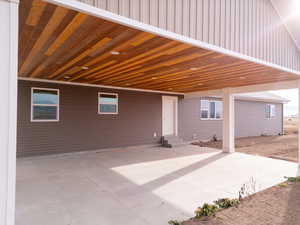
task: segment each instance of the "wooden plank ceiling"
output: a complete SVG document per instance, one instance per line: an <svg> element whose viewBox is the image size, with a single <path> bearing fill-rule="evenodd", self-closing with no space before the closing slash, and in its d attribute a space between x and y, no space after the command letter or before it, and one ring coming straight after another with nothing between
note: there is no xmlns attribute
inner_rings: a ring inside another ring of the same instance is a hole
<svg viewBox="0 0 300 225"><path fill-rule="evenodd" d="M147 89L153 90L181 92L185 93L190 92L273 82L298 79L297 75L289 73L203 49L117 24L38 0L21 0L20 11L19 56L19 76L23 77L55 80L124 87Z"/></svg>

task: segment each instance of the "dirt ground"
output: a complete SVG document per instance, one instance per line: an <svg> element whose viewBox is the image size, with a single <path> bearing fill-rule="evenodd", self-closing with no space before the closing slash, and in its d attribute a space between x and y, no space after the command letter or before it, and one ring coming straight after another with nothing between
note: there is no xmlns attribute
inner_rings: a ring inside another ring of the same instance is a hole
<svg viewBox="0 0 300 225"><path fill-rule="evenodd" d="M266 136L254 137L236 138L236 151L245 153L250 154L258 155L285 160L297 162L298 156L298 136L297 119L285 119L284 124L284 131L285 135L281 136ZM194 143L203 147L209 147L221 149L222 147L222 141L216 141L212 142L206 142Z"/></svg>
<svg viewBox="0 0 300 225"><path fill-rule="evenodd" d="M204 220L190 220L182 223L182 225L300 225L300 183L286 183L283 185L278 185L244 199L239 206L220 211L213 217L208 218ZM254 154L293 161L297 161L298 153L298 143L297 145L298 136L297 119L285 119L285 135L281 136L270 136L256 137L238 138L236 141L236 150L239 152ZM197 143L198 145L217 148L221 148L222 144L219 140L215 142Z"/></svg>
<svg viewBox="0 0 300 225"><path fill-rule="evenodd" d="M204 221L194 220L186 221L181 225L300 225L300 183L294 183L286 186L276 186L254 195L243 200L239 206L223 210L217 213L215 217L208 218Z"/></svg>

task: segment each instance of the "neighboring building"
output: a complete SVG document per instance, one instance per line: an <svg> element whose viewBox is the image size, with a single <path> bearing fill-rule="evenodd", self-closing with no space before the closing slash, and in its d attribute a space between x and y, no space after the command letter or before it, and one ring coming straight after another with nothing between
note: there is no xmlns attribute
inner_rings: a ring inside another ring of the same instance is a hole
<svg viewBox="0 0 300 225"><path fill-rule="evenodd" d="M176 121L178 116L178 125L173 126L169 122L170 116L163 121L162 107L164 94L158 93L113 89L29 81L19 81L18 142L18 155L23 156L92 150L139 145L159 144L163 135L177 135L187 141L211 139L215 134L218 138L222 138L222 99L216 97L187 99L182 96L173 97L178 103L178 112L174 111L172 120ZM269 93L254 93L236 95L235 119L236 137L267 135L277 135L282 133L283 115L283 104L286 100ZM169 111L167 103L164 111Z"/></svg>
<svg viewBox="0 0 300 225"><path fill-rule="evenodd" d="M286 99L268 92L258 92L260 93L240 94L235 96L235 137L242 137L266 135L277 135L283 133L283 104L288 102ZM218 139L222 139L222 109L223 111L222 103L222 99L218 97L202 97L201 99L195 98L182 100L179 106L179 134L186 140L190 140L194 139L201 140L210 140L215 135Z"/></svg>

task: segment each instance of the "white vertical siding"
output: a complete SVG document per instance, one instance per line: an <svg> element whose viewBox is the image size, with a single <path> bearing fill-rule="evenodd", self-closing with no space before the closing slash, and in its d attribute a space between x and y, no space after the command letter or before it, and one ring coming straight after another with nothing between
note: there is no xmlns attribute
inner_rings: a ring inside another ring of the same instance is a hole
<svg viewBox="0 0 300 225"><path fill-rule="evenodd" d="M197 22L197 16L196 18L197 12L197 0L190 0L190 14L189 12L190 18L190 34L189 36L195 39L196 39Z"/></svg>
<svg viewBox="0 0 300 225"><path fill-rule="evenodd" d="M183 30L182 34L186 36L190 36L190 31L189 27L190 23L189 24L190 18L189 19L190 11L190 0L183 0L182 11L182 17L183 25L182 23L183 27L182 30Z"/></svg>
<svg viewBox="0 0 300 225"><path fill-rule="evenodd" d="M206 42L274 63L293 69L300 70L300 53L284 26L280 23L280 19L269 0L170 0L77 0L112 12L118 14L177 33Z"/></svg>

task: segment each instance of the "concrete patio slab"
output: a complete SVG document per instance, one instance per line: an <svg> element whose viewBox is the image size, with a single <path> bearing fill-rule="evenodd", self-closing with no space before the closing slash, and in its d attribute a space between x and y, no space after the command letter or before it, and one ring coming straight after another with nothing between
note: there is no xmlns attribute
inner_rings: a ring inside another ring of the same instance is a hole
<svg viewBox="0 0 300 225"><path fill-rule="evenodd" d="M282 182L285 176L297 176L299 166L295 163L239 153L225 154L219 151L190 145L174 149L156 148L129 148L96 153L94 152L78 154L21 158L17 160L17 180L16 225L118 225L166 225L170 219L185 219L193 216L195 208L206 202L210 202L222 197L236 197L241 186L252 178L256 181L256 191L264 189Z"/></svg>

